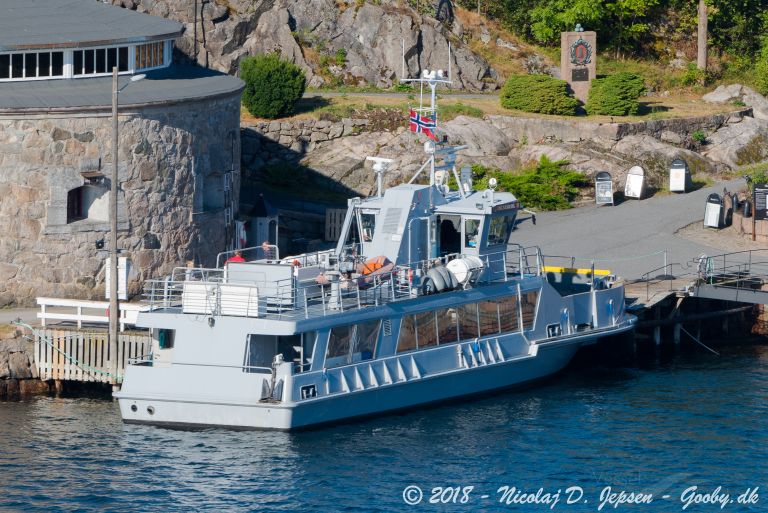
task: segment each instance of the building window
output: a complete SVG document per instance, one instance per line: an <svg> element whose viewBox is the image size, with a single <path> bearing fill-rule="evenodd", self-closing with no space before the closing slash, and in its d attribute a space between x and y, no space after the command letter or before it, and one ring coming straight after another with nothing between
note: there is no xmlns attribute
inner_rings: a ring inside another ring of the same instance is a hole
<svg viewBox="0 0 768 513"><path fill-rule="evenodd" d="M143 70L165 66L165 42L155 42L153 43L145 44L136 46L135 70Z"/></svg>
<svg viewBox="0 0 768 513"><path fill-rule="evenodd" d="M114 67L117 66L119 72L125 72L129 71L129 56L128 47L101 48L73 51L73 75L78 76L107 74L111 73Z"/></svg>
<svg viewBox="0 0 768 513"><path fill-rule="evenodd" d="M89 185L85 185L68 191L67 196L67 224L82 220L101 221L108 221L108 190L103 187Z"/></svg>

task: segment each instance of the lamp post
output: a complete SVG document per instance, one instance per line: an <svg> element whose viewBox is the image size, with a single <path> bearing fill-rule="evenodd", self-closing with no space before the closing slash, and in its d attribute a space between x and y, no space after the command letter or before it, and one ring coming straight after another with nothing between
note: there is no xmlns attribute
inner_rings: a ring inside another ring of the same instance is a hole
<svg viewBox="0 0 768 513"><path fill-rule="evenodd" d="M117 202L118 182L118 96L121 90L133 82L144 79L146 75L136 75L131 77L131 81L122 88L118 88L118 67L114 66L113 70L112 91L112 142L113 164L111 178L109 201L110 235L110 257L109 266L110 272L109 295L110 302L109 309L109 334L110 356L112 360L112 375L116 381L118 369L117 353L118 349L119 325L118 282L117 220L118 216Z"/></svg>

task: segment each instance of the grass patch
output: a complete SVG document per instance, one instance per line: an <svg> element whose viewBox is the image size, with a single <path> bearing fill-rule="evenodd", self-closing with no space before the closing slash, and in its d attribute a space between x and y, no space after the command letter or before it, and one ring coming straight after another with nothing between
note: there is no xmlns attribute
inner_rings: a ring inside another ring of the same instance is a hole
<svg viewBox="0 0 768 513"><path fill-rule="evenodd" d="M478 118L482 118L485 112L481 109L470 105L466 105L460 102L453 104L445 104L439 108L439 118L443 121L447 121L455 118L461 115Z"/></svg>

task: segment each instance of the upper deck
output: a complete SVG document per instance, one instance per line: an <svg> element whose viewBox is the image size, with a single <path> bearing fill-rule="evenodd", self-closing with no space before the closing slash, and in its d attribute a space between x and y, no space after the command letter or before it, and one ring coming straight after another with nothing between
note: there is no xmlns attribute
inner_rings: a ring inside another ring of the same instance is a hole
<svg viewBox="0 0 768 513"><path fill-rule="evenodd" d="M470 258L459 253L403 265L389 265L371 273L340 272L331 251L295 256L285 260L259 260L251 262L232 262L219 269L199 269L178 268L167 279L147 281L143 297L151 311L213 316L231 316L294 321L318 318L421 297L438 292L427 284L445 273L447 267L465 269L464 283L447 284L441 291L479 288L529 276L541 276L543 264L539 248L526 248L512 243L506 250Z"/></svg>

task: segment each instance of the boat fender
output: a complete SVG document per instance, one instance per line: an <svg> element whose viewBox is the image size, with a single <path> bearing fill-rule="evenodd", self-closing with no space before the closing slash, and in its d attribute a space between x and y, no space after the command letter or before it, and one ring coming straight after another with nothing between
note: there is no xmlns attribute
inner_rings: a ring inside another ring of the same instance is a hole
<svg viewBox="0 0 768 513"><path fill-rule="evenodd" d="M443 265L434 267L428 271L427 276L434 281L437 292L441 292L455 289L458 284L457 280L452 275Z"/></svg>
<svg viewBox="0 0 768 513"><path fill-rule="evenodd" d="M429 295L434 294L438 292L436 289L434 281L429 277L425 277L421 283L421 290L423 295Z"/></svg>

